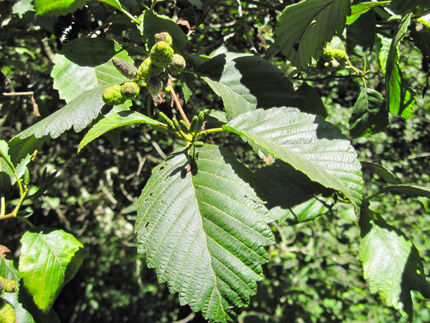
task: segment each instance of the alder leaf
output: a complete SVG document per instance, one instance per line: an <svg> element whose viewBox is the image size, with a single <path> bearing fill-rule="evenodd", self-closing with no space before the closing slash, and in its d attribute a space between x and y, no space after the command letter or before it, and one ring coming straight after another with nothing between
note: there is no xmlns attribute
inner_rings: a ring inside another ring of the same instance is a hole
<svg viewBox="0 0 430 323"><path fill-rule="evenodd" d="M388 125L388 114L383 96L376 90L365 88L361 92L354 106L351 117L349 121L350 127L350 134L352 138L357 138L363 136L370 136L370 135L384 130Z"/></svg>
<svg viewBox="0 0 430 323"><path fill-rule="evenodd" d="M311 62L311 57L315 58L319 57L326 42L330 41L336 32L340 35L344 28L347 16L351 14L349 0L306 0L296 4L287 6L283 11L278 21L278 25L275 31L275 44L277 44L282 52L292 64L300 70L305 70Z"/></svg>
<svg viewBox="0 0 430 323"><path fill-rule="evenodd" d="M34 0L35 7L36 11L36 16L38 15L51 16L55 16L66 15L75 11L82 8L89 0L76 0L72 1L68 0Z"/></svg>
<svg viewBox="0 0 430 323"><path fill-rule="evenodd" d="M363 167L366 167L370 169L371 174L376 174L387 182L391 184L399 184L402 182L401 181L397 176L384 166L374 163L362 161L361 163Z"/></svg>
<svg viewBox="0 0 430 323"><path fill-rule="evenodd" d="M300 107L306 104L303 99L294 92L293 85L283 73L278 68L262 58L248 54L240 54L228 52L218 55L197 67L196 71L223 100L228 121L244 113L257 108L264 108L286 106Z"/></svg>
<svg viewBox="0 0 430 323"><path fill-rule="evenodd" d="M133 59L129 58L127 52L123 50L110 40L99 38L79 38L65 44L61 52L54 55L54 67L51 75L54 80L54 88L58 90L61 98L67 102L71 101L85 91L98 87L107 87L108 84L126 82L128 79L119 72L114 66L110 58L115 56L134 65Z"/></svg>
<svg viewBox="0 0 430 323"><path fill-rule="evenodd" d="M264 247L274 243L274 237L266 223L269 212L250 184L255 176L227 150L214 145L206 145L198 149L190 171L186 149L174 152L161 164L155 168L139 199L139 206L135 230L138 235L138 253L145 253L148 266L156 268L159 281L168 283L169 289L173 292L178 292L181 304L189 304L193 311L202 311L204 317L212 322L230 322L234 313L230 306L243 306L249 303L250 296L256 294L256 282L262 279L262 264L269 260Z"/></svg>
<svg viewBox="0 0 430 323"><path fill-rule="evenodd" d="M103 87L98 87L85 92L74 99L61 109L40 121L34 125L18 134L17 137L23 139L32 135L33 134L37 139L49 134L51 138L56 138L73 126L76 132L80 132L92 122L99 114L102 108L105 104L102 98L102 93L107 86ZM109 84L110 86L114 84Z"/></svg>
<svg viewBox="0 0 430 323"><path fill-rule="evenodd" d="M368 282L371 293L378 293L388 306L392 306L398 310L411 321L413 313L410 291L415 290L419 292L426 298L430 298L430 284L427 282L421 258L417 250L411 241L402 232L387 224L380 215L371 211L366 203L362 208L359 224L361 229L361 239L359 250L360 258L363 264L364 277Z"/></svg>
<svg viewBox="0 0 430 323"><path fill-rule="evenodd" d="M307 175L309 179L331 189L342 192L354 205L358 215L362 198L363 183L362 179L361 166L357 158L357 154L348 140L343 136L338 128L331 124L324 121L322 117L303 113L293 108L275 108L268 110L255 110L239 116L228 123L223 128L242 136L256 151L262 151L266 156L270 155L289 164L295 169Z"/></svg>
<svg viewBox="0 0 430 323"><path fill-rule="evenodd" d="M401 184L397 185L392 185L385 187L380 190L380 192L387 192L415 197L424 196L422 197L430 198L430 188L414 185Z"/></svg>
<svg viewBox="0 0 430 323"><path fill-rule="evenodd" d="M92 127L80 143L78 149L78 154L82 148L95 139L111 130L119 128L128 125L136 124L140 123L147 124L154 126L163 126L164 124L159 122L140 113L133 111L123 111L116 114L106 117L102 119Z"/></svg>
<svg viewBox="0 0 430 323"><path fill-rule="evenodd" d="M32 294L34 302L42 311L49 311L62 288L64 284L72 278L76 272L86 254L78 251L84 247L74 236L61 230L56 230L44 228L32 228L23 235L21 242L22 246L19 264L19 271L22 273L24 285L28 291Z"/></svg>
<svg viewBox="0 0 430 323"><path fill-rule="evenodd" d="M367 12L376 6L385 5L390 3L390 1L381 1L377 2L367 2L359 3L355 5L351 6L351 14L347 17L346 24L349 25L353 24L359 17Z"/></svg>
<svg viewBox="0 0 430 323"><path fill-rule="evenodd" d="M290 165L278 160L276 162L260 169L255 172L256 179L255 182L264 194L268 202L265 206L271 210L273 220L277 220L281 224L287 223L291 225L297 223L311 220L329 210L333 203L333 201L330 197L334 192L317 183L313 182L304 174L296 170Z"/></svg>
<svg viewBox="0 0 430 323"><path fill-rule="evenodd" d="M399 65L399 50L398 48L401 40L406 33L413 13L409 13L401 19L391 44L386 64L386 98L387 110L396 115L401 116L406 119L408 119L412 113L415 106L416 99L415 98L415 93L410 86L410 85L403 77Z"/></svg>

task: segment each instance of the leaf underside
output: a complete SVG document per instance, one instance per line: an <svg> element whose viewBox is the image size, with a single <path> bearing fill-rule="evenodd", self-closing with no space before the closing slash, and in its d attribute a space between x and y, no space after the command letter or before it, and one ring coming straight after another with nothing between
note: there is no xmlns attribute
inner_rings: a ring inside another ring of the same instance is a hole
<svg viewBox="0 0 430 323"><path fill-rule="evenodd" d="M346 16L350 15L350 0L307 0L296 4L286 7L278 20L278 25L275 31L276 38L275 42L279 47L281 51L294 66L301 70L305 70L311 62L312 57L317 58L320 54L323 47L336 33L341 34L346 22Z"/></svg>
<svg viewBox="0 0 430 323"><path fill-rule="evenodd" d="M266 156L270 155L291 165L297 170L307 175L309 179L329 188L342 192L354 205L358 215L361 202L363 184L360 164L355 151L348 140L343 136L338 128L331 124L324 121L322 117L303 113L293 108L276 108L268 110L259 110L251 111L236 118L222 128L241 135L257 151L262 151Z"/></svg>
<svg viewBox="0 0 430 323"><path fill-rule="evenodd" d="M224 106L226 111L227 119L230 120L246 112L260 108L267 108L285 106L300 107L305 105L304 100L295 94L292 83L288 79L278 68L267 61L259 57L247 54L240 54L227 52L219 54L210 60L197 67L196 71L223 100Z"/></svg>
<svg viewBox="0 0 430 323"><path fill-rule="evenodd" d="M364 277L368 282L370 291L374 293L378 292L381 298L386 302L388 306L393 306L412 321L412 303L410 291L415 290L419 292L426 298L430 298L430 284L427 282L421 258L417 250L411 241L400 231L387 224L381 216L372 212L366 204L362 209L363 211L360 216L360 222L362 241L361 239L359 252L361 260L363 264Z"/></svg>
<svg viewBox="0 0 430 323"><path fill-rule="evenodd" d="M216 322L227 322L233 320L231 306L245 306L249 301L249 296L256 293L256 281L262 278L261 264L267 262L268 257L264 247L275 242L271 232L266 223L267 209L247 181L253 179L253 174L237 160L231 152L213 145L206 145L197 152L191 171L187 172L188 163L186 150L175 152L156 168L144 189L140 198L135 230L138 234L138 251L146 254L148 267L156 267L160 283L166 280L172 292L179 292L180 304L189 304L194 311L201 311L206 318Z"/></svg>

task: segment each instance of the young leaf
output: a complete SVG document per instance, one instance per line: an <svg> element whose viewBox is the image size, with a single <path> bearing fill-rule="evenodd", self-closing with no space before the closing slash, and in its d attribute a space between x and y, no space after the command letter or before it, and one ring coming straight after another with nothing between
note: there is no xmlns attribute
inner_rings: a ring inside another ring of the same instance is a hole
<svg viewBox="0 0 430 323"><path fill-rule="evenodd" d="M377 2L366 2L360 3L356 5L351 6L351 14L347 17L346 24L346 25L350 25L354 23L360 16L367 12L371 9L376 6L383 5L390 3L390 1L381 1Z"/></svg>
<svg viewBox="0 0 430 323"><path fill-rule="evenodd" d="M202 311L204 317L214 322L230 322L233 313L230 306L245 306L249 301L249 296L256 293L256 281L262 278L261 264L267 262L268 257L264 247L275 243L270 228L265 224L268 211L248 182L253 180L253 174L228 151L214 145L207 144L198 150L189 172L187 150L178 151L172 154L154 170L140 197L135 230L138 234L138 251L146 254L148 267L156 267L160 283L166 281L171 291L179 292L180 304L189 304L194 311Z"/></svg>
<svg viewBox="0 0 430 323"><path fill-rule="evenodd" d="M402 76L398 61L399 54L398 51L398 47L401 40L404 36L410 23L412 13L409 13L401 19L391 44L387 60L386 69L386 74L387 110L396 115L402 116L406 119L409 118L415 105L415 92L411 89L409 84Z"/></svg>
<svg viewBox="0 0 430 323"><path fill-rule="evenodd" d="M104 105L102 94L106 87L98 87L83 93L74 99L64 107L20 133L17 136L22 139L33 135L37 138L39 138L49 134L52 138L56 138L73 126L76 132L80 132L96 118ZM109 84L110 86L114 84Z"/></svg>
<svg viewBox="0 0 430 323"><path fill-rule="evenodd" d="M72 1L66 0L35 0L34 2L36 11L36 15L55 16L66 15L75 11L82 8L88 0L76 0Z"/></svg>
<svg viewBox="0 0 430 323"><path fill-rule="evenodd" d="M132 111L123 111L118 113L102 119L96 124L92 127L80 143L78 149L78 154L82 148L95 139L111 130L128 125L140 123L147 124L154 126L159 126L164 125L159 122L140 113Z"/></svg>
<svg viewBox="0 0 430 323"><path fill-rule="evenodd" d="M383 96L378 91L367 88L362 90L354 106L351 117L349 121L350 127L350 134L352 138L356 138L367 135L367 136L384 130L388 125L388 114Z"/></svg>
<svg viewBox="0 0 430 323"><path fill-rule="evenodd" d="M304 100L295 94L292 84L279 69L267 61L259 57L247 54L228 53L224 53L217 56L197 67L196 71L223 100L228 121L244 113L257 108L265 108L283 106L288 106L299 107L305 105Z"/></svg>
<svg viewBox="0 0 430 323"><path fill-rule="evenodd" d="M255 181L268 200L266 207L270 209L274 219L278 220L280 224L286 223L293 224L311 220L327 211L331 205L333 201L328 197L333 194L332 190L328 189L317 183L313 182L304 174L296 170L290 165L281 161L276 162L260 169L255 172L256 179Z"/></svg>
<svg viewBox="0 0 430 323"><path fill-rule="evenodd" d="M360 164L355 151L348 140L343 136L338 128L329 123L324 121L322 117L302 113L292 108L274 108L269 110L256 110L243 114L229 122L223 128L240 135L256 150L262 151L266 156L270 155L292 165L297 170L307 175L310 180L317 182L326 187L342 192L354 204L358 215L361 203L363 183Z"/></svg>
<svg viewBox="0 0 430 323"><path fill-rule="evenodd" d="M311 62L311 57L317 58L320 54L323 47L336 33L341 34L345 26L346 16L351 14L349 0L306 0L296 4L287 6L282 13L278 21L278 26L275 31L276 38L275 42L279 47L281 51L294 66L301 70L305 70Z"/></svg>
<svg viewBox="0 0 430 323"><path fill-rule="evenodd" d="M100 38L80 38L71 41L65 44L61 52L54 56L54 67L51 75L54 80L54 88L58 90L61 98L69 102L78 96L83 92L98 87L106 87L110 84L124 82L128 80L112 65L111 58L114 56L131 63L135 63L128 56L127 52L123 50L118 54L114 41Z"/></svg>
<svg viewBox="0 0 430 323"><path fill-rule="evenodd" d="M369 282L369 288L372 293L378 293L388 306L393 306L412 321L412 303L410 291L415 290L419 292L426 298L430 298L430 286L426 279L421 258L417 250L411 241L400 231L387 224L380 215L370 210L367 205L363 205L359 223L361 230L361 235L362 239L359 250L360 258L363 264L364 278Z"/></svg>
<svg viewBox="0 0 430 323"><path fill-rule="evenodd" d="M52 306L63 286L76 272L76 266L82 264L82 253L77 252L84 247L74 236L61 230L55 230L43 228L33 228L26 232L21 239L22 249L19 264L19 269L23 276L24 287L32 294L34 302L42 311L48 311ZM71 275L65 272L72 270ZM72 269L67 268L70 264ZM74 262L78 265L71 265ZM79 257L74 256L79 255Z"/></svg>
<svg viewBox="0 0 430 323"><path fill-rule="evenodd" d="M152 50L151 49L155 43L154 35L157 33L165 32L169 33L173 40L172 47L174 49L175 53L179 53L183 52L188 42L188 39L186 35L179 26L168 17L160 15L158 15L151 10L146 10L144 14L143 22L144 28L143 39L147 42L148 50Z"/></svg>
<svg viewBox="0 0 430 323"><path fill-rule="evenodd" d="M378 164L367 162L362 161L361 163L363 167L365 167L370 168L371 172L378 175L379 176L387 182L391 184L400 184L401 182L399 178L393 173L389 170L383 166Z"/></svg>

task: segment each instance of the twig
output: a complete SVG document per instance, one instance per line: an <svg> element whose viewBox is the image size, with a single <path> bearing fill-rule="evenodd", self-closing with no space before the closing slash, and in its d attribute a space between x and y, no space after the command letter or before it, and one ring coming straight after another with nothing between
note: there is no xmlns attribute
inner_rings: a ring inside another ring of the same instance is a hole
<svg viewBox="0 0 430 323"><path fill-rule="evenodd" d="M151 141L151 143L156 150L163 159L165 159L167 157L165 153L164 153L156 142L152 140L151 136L147 133L145 132L144 134L145 138Z"/></svg>
<svg viewBox="0 0 430 323"><path fill-rule="evenodd" d="M38 117L40 117L41 116L38 109L38 106L34 98L34 92L30 91L32 92L21 92L7 93L3 93L3 96L18 96L31 95L31 100L33 107L33 114Z"/></svg>
<svg viewBox="0 0 430 323"><path fill-rule="evenodd" d="M186 122L188 126L190 126L190 122L184 112L180 103L177 95L173 88L171 81L172 80L168 80L168 86L166 86L170 89L171 95L173 98L175 102L177 108L181 115L182 119Z"/></svg>
<svg viewBox="0 0 430 323"><path fill-rule="evenodd" d="M186 323L194 319L195 315L194 313L190 313L187 317L181 320L174 322L175 323Z"/></svg>

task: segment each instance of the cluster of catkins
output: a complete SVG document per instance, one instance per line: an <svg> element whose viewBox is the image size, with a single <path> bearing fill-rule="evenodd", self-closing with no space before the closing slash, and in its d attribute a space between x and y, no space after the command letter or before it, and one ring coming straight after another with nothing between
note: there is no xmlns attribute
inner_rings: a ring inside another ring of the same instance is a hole
<svg viewBox="0 0 430 323"><path fill-rule="evenodd" d="M15 323L16 317L14 307L8 302L4 299L0 297L0 322L3 323ZM13 293L17 291L18 287L15 281L11 280L8 280L2 277L0 277L0 294L1 296L4 292L9 293Z"/></svg>
<svg viewBox="0 0 430 323"><path fill-rule="evenodd" d="M175 54L172 45L172 37L166 32L155 34L155 44L151 49L149 57L145 59L139 68L116 57L112 59L114 66L126 77L133 80L122 85L114 85L106 89L102 94L104 102L109 105L118 105L123 103L127 100L134 100L140 92L140 86L146 86L146 88L151 95L157 95L163 88L168 79L169 75L176 76L186 67L185 59L181 55Z"/></svg>

